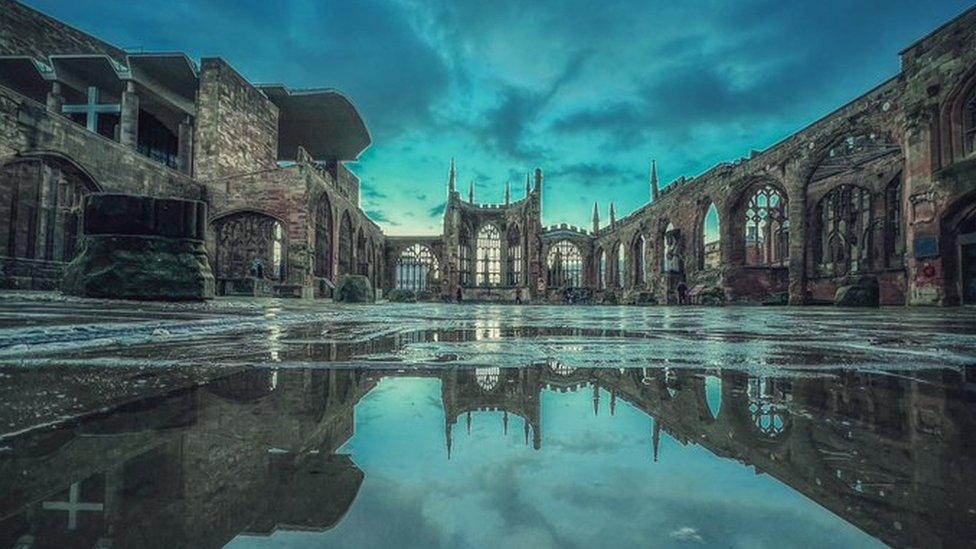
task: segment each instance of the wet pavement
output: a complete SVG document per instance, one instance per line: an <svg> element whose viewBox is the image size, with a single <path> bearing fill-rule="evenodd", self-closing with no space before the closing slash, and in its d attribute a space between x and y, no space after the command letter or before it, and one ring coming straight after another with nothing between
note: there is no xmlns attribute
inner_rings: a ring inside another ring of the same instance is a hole
<svg viewBox="0 0 976 549"><path fill-rule="evenodd" d="M0 547L458 547L709 546L740 547L861 546L948 547L976 545L976 314L972 309L939 309L527 307L387 304L359 306L280 300L220 300L205 304L103 302L37 294L0 293Z"/></svg>

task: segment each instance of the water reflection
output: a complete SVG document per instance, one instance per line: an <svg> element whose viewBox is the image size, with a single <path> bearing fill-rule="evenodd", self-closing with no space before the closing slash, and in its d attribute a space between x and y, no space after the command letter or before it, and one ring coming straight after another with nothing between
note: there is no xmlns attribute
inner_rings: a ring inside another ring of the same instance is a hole
<svg viewBox="0 0 976 549"><path fill-rule="evenodd" d="M772 501L813 500L821 535L845 522L888 545L925 547L959 545L976 539L976 491L969 480L976 474L976 386L973 371L930 371L911 376L849 371L820 372L816 377L754 376L742 372L675 368L597 369L568 367L553 362L520 368L441 368L406 372L353 369L252 369L198 387L128 404L110 412L3 439L0 454L0 547L220 547L234 539L244 547L282 541L272 533L319 533L287 540L293 545L321 545L328 534L356 540L346 529L362 530L381 518L364 510L379 499L359 495L390 489L392 476L416 477L417 485L455 487L458 475L488 474L474 492L496 484L503 464L541 457L536 473L515 478L531 492L559 473L585 484L608 482L605 466L627 471L631 481L584 505L592 514L576 518L574 508L560 508L553 533L581 543L578 525L594 521L614 525L614 498L645 482L648 471L679 471L708 478L708 467L749 471L734 486L698 485L675 505L695 517L705 498L721 498L753 509L755 519L788 527L790 519L748 500L756 487ZM686 525L644 540L652 545L708 540L700 529ZM413 500L389 490L382 501L407 516L417 515ZM626 446L636 439L639 452L614 454L616 462L600 461L604 446ZM441 442L439 454L401 453L436 435ZM508 525L502 507L528 504L490 500L480 510L503 513L493 519ZM446 514L471 512L469 500L458 501L458 508L442 510ZM621 529L638 528L641 521L619 518ZM836 540L857 544L866 540L839 533ZM571 430L581 435L571 441L564 434ZM439 539L449 546L461 538Z"/></svg>

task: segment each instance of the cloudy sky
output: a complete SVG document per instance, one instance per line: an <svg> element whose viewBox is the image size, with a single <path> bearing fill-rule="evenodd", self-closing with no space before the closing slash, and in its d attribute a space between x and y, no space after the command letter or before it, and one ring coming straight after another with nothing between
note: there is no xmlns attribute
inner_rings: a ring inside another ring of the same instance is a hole
<svg viewBox="0 0 976 549"><path fill-rule="evenodd" d="M375 143L352 168L363 180L363 207L391 234L433 234L440 230L449 160L456 156L463 190L473 181L478 202L501 202L507 180L521 197L525 173L539 165L546 173L544 222L589 225L593 201L599 201L604 218L609 200L624 214L647 202L649 159L657 158L664 182L700 173L718 162L735 159L771 145L898 72L898 51L965 9L969 0L824 0L819 2L776 0L626 0L595 3L583 0L300 0L141 0L137 6L116 0L26 0L31 5L122 47L148 51L186 51L191 57L222 56L254 82L281 82L291 87L336 87L346 92L361 109Z"/></svg>

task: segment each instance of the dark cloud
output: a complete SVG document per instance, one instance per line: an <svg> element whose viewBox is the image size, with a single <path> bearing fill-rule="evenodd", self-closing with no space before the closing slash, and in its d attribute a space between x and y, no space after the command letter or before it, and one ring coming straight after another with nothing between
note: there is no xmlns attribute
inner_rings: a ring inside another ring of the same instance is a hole
<svg viewBox="0 0 976 549"><path fill-rule="evenodd" d="M564 181L568 180L585 187L591 187L614 183L619 183L623 181L632 182L639 181L642 176L646 178L650 175L634 170L625 169L618 165L607 163L595 163L585 162L566 165L560 165L546 172L546 181L557 180Z"/></svg>
<svg viewBox="0 0 976 549"><path fill-rule="evenodd" d="M360 192L363 199L373 201L379 201L388 198L388 195L377 188L377 185L363 181L360 188Z"/></svg>
<svg viewBox="0 0 976 549"><path fill-rule="evenodd" d="M400 224L393 220L385 213L381 210L377 209L371 209L369 210L365 210L365 212L372 220L380 223L384 223L395 226Z"/></svg>
<svg viewBox="0 0 976 549"><path fill-rule="evenodd" d="M427 216L430 218L437 218L442 217L446 208L446 202L443 202L427 210Z"/></svg>

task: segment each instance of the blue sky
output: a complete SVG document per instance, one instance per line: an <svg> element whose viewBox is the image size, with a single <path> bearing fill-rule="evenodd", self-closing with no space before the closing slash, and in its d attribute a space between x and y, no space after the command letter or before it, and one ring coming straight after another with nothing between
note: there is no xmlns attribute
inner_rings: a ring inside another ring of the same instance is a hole
<svg viewBox="0 0 976 549"><path fill-rule="evenodd" d="M544 222L589 226L593 201L599 201L604 219L610 199L624 215L647 201L649 160L656 157L663 182L694 175L721 161L732 160L769 146L898 72L898 51L968 7L962 0L826 0L819 2L772 0L610 1L597 4L582 0L354 0L291 0L142 0L137 7L117 0L27 0L30 5L123 47L223 57L254 82L280 82L292 87L336 87L346 92L361 109L375 142L352 169L363 179L363 207L391 234L434 234L440 231L449 160L456 156L462 189L474 181L478 202L501 202L505 181L512 181L515 198L521 197L525 173L539 165L545 172Z"/></svg>

